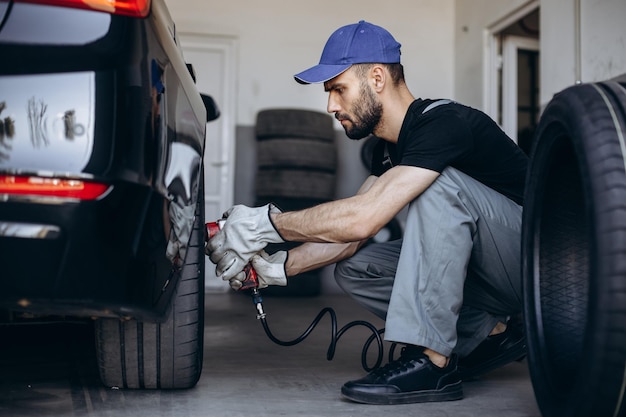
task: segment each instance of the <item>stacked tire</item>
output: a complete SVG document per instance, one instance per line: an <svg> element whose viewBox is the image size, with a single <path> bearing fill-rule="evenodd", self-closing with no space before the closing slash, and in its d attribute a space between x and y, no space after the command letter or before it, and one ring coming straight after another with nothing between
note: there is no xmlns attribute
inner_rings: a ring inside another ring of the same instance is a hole
<svg viewBox="0 0 626 417"><path fill-rule="evenodd" d="M284 210L299 210L335 199L336 184L337 154L332 117L324 113L301 109L267 109L258 112L255 130L257 142L257 170L255 182L256 204L261 205L272 202ZM290 279L288 287L272 287L267 289L268 294L283 295L317 295L321 289L319 271L313 271ZM278 250L292 248L294 244L270 245L268 251L272 252Z"/></svg>
<svg viewBox="0 0 626 417"><path fill-rule="evenodd" d="M528 340L528 362L537 402L544 417L626 416L626 84L608 81L570 87L555 96L544 110L535 136L527 180L523 219L522 272L524 283L524 310Z"/></svg>

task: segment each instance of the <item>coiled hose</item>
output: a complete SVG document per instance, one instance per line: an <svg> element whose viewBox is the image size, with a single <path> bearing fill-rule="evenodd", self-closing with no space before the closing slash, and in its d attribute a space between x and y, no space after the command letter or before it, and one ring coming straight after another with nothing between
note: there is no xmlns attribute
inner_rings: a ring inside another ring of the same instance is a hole
<svg viewBox="0 0 626 417"><path fill-rule="evenodd" d="M356 320L348 323L338 330L337 320L335 311L329 307L323 308L307 328L300 336L288 341L284 341L277 338L271 331L267 322L266 314L263 309L262 302L262 298L256 287L252 292L252 298L257 310L257 317L261 322L264 330L269 339L276 344L283 346L293 346L299 344L307 338L328 312L331 322L331 339L326 356L329 361L334 358L337 343L347 330L353 327L359 326L363 326L369 329L372 333L366 341L361 352L361 364L364 370L368 372L379 367L382 363L384 353L383 340L381 336L384 332L384 328L378 329L372 324L363 320ZM373 367L369 367L367 361L367 356L370 346L376 340L378 348L378 352L376 361ZM393 342L389 351L389 361L392 360L397 343Z"/></svg>

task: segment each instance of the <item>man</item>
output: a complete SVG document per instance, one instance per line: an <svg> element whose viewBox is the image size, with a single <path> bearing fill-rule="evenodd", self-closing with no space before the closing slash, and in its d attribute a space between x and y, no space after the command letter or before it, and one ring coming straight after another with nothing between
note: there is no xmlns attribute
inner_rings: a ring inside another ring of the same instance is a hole
<svg viewBox="0 0 626 417"><path fill-rule="evenodd" d="M385 339L404 344L400 358L342 387L342 394L353 401L375 404L392 404L462 399L462 380L472 378L524 356L524 335L506 320L521 311L520 245L521 207L528 158L484 113L451 101L415 99L406 86L400 58L400 45L386 29L363 21L336 30L327 41L319 64L294 76L300 84L322 83L329 95L327 112L333 113L351 139L360 139L374 133L381 140L373 159L372 172L355 196L284 214L270 204L263 207L236 206L225 213L227 219L221 232L208 243L207 250L219 276L230 281L233 288L241 286L243 266L251 259L262 285L286 285L287 277L339 261L335 273L338 284L361 304L386 320ZM407 205L408 211L403 240L362 246ZM308 242L294 249L269 255L262 250L267 244L285 241Z"/></svg>

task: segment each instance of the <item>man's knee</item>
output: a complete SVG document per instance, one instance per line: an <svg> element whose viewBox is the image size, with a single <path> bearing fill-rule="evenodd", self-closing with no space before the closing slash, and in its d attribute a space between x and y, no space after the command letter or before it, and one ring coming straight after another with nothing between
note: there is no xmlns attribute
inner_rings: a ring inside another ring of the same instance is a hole
<svg viewBox="0 0 626 417"><path fill-rule="evenodd" d="M337 263L334 272L335 280L341 289L342 289L346 292L350 292L351 285L349 284L353 283L356 272L354 262L352 258L348 258Z"/></svg>

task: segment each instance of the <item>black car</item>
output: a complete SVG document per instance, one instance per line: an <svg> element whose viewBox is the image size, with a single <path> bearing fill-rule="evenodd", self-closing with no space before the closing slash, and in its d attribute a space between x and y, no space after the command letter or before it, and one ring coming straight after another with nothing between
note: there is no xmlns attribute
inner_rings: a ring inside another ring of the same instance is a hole
<svg viewBox="0 0 626 417"><path fill-rule="evenodd" d="M89 318L95 325L97 360L103 384L123 388L187 388L195 385L201 373L203 344L204 234L203 158L206 122L219 116L211 97L201 95L196 88L192 67L186 64L176 37L176 28L163 0L84 1L80 0L0 0L0 260L0 308L5 324L49 317Z"/></svg>

